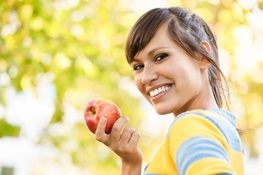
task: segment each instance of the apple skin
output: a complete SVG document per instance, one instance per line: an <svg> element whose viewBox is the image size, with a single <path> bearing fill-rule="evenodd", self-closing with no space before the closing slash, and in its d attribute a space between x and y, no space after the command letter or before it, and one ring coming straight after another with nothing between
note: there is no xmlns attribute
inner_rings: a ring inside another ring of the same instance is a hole
<svg viewBox="0 0 263 175"><path fill-rule="evenodd" d="M119 108L115 103L110 100L106 99L94 99L87 103L86 107L84 111L84 118L87 126L91 132L95 134L99 121L101 117L105 117L107 119L107 123L105 129L105 133L108 134L110 133L113 125L116 121L121 115L121 112Z"/></svg>

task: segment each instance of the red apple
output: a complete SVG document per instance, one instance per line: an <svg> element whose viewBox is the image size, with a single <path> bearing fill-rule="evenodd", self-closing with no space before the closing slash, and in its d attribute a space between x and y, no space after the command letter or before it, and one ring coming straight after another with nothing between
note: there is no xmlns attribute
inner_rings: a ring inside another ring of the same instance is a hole
<svg viewBox="0 0 263 175"><path fill-rule="evenodd" d="M92 133L95 133L98 125L98 123L101 117L103 117L107 118L107 122L105 130L105 133L109 134L111 131L113 125L117 119L121 116L121 112L117 105L113 102L111 100L105 99L94 99L96 100L91 100L86 106L85 110L84 111L84 118L87 126Z"/></svg>

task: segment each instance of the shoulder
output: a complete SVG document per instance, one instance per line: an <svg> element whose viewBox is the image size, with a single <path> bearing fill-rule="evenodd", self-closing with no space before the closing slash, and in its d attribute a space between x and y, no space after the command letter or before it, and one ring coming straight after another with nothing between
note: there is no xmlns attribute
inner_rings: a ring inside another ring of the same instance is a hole
<svg viewBox="0 0 263 175"><path fill-rule="evenodd" d="M222 110L211 110L207 111L201 110L196 110L188 112L182 114L177 117L172 124L167 134L166 141L171 155L174 159L178 171L184 174L188 171L201 172L202 169L203 174L219 174L219 172L232 172L230 156L232 154L232 150L238 151L240 152L241 148L241 144L238 133L235 128L235 117L230 113L226 111ZM208 170L214 173L203 173ZM205 165L206 169L201 168Z"/></svg>
<svg viewBox="0 0 263 175"><path fill-rule="evenodd" d="M190 144L194 144L201 141L205 142L205 140L210 141L217 142L221 144L225 147L229 147L229 146L238 151L242 149L240 145L240 141L239 136L236 130L236 120L234 115L227 111L220 109L216 110L196 110L183 113L175 118L168 131L166 137L169 140L178 147L187 140L192 142L194 142Z"/></svg>
<svg viewBox="0 0 263 175"><path fill-rule="evenodd" d="M223 134L227 132L231 132L235 131L236 124L236 120L235 116L231 113L227 111L221 109L217 109L215 110L195 110L186 112L181 114L175 118L168 131L168 135L172 132L180 132L185 131L186 133L195 131L204 132L200 129L204 129L206 131L222 132Z"/></svg>

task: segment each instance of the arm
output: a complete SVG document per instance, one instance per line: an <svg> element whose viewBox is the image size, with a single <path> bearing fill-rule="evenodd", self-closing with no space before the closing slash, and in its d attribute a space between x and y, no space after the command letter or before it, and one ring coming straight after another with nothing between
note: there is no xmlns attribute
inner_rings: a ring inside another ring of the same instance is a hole
<svg viewBox="0 0 263 175"><path fill-rule="evenodd" d="M103 131L105 131L106 122L107 122L106 118L102 118L99 123L97 130L95 134L96 139L104 144L117 154L121 159L122 167L121 171L121 175L140 175L141 173L141 169L143 158L141 151L138 147L138 143L140 136L140 134L133 128L128 126L124 127L124 125L128 122L128 118L121 116L114 124L112 130L110 134L107 134Z"/></svg>

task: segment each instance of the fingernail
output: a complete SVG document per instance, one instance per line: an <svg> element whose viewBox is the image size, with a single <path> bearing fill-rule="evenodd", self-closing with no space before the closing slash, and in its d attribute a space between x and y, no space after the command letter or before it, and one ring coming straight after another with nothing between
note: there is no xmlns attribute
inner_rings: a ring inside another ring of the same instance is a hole
<svg viewBox="0 0 263 175"><path fill-rule="evenodd" d="M100 120L100 124L104 125L105 123L106 125L106 121L107 121L105 117L102 117Z"/></svg>

